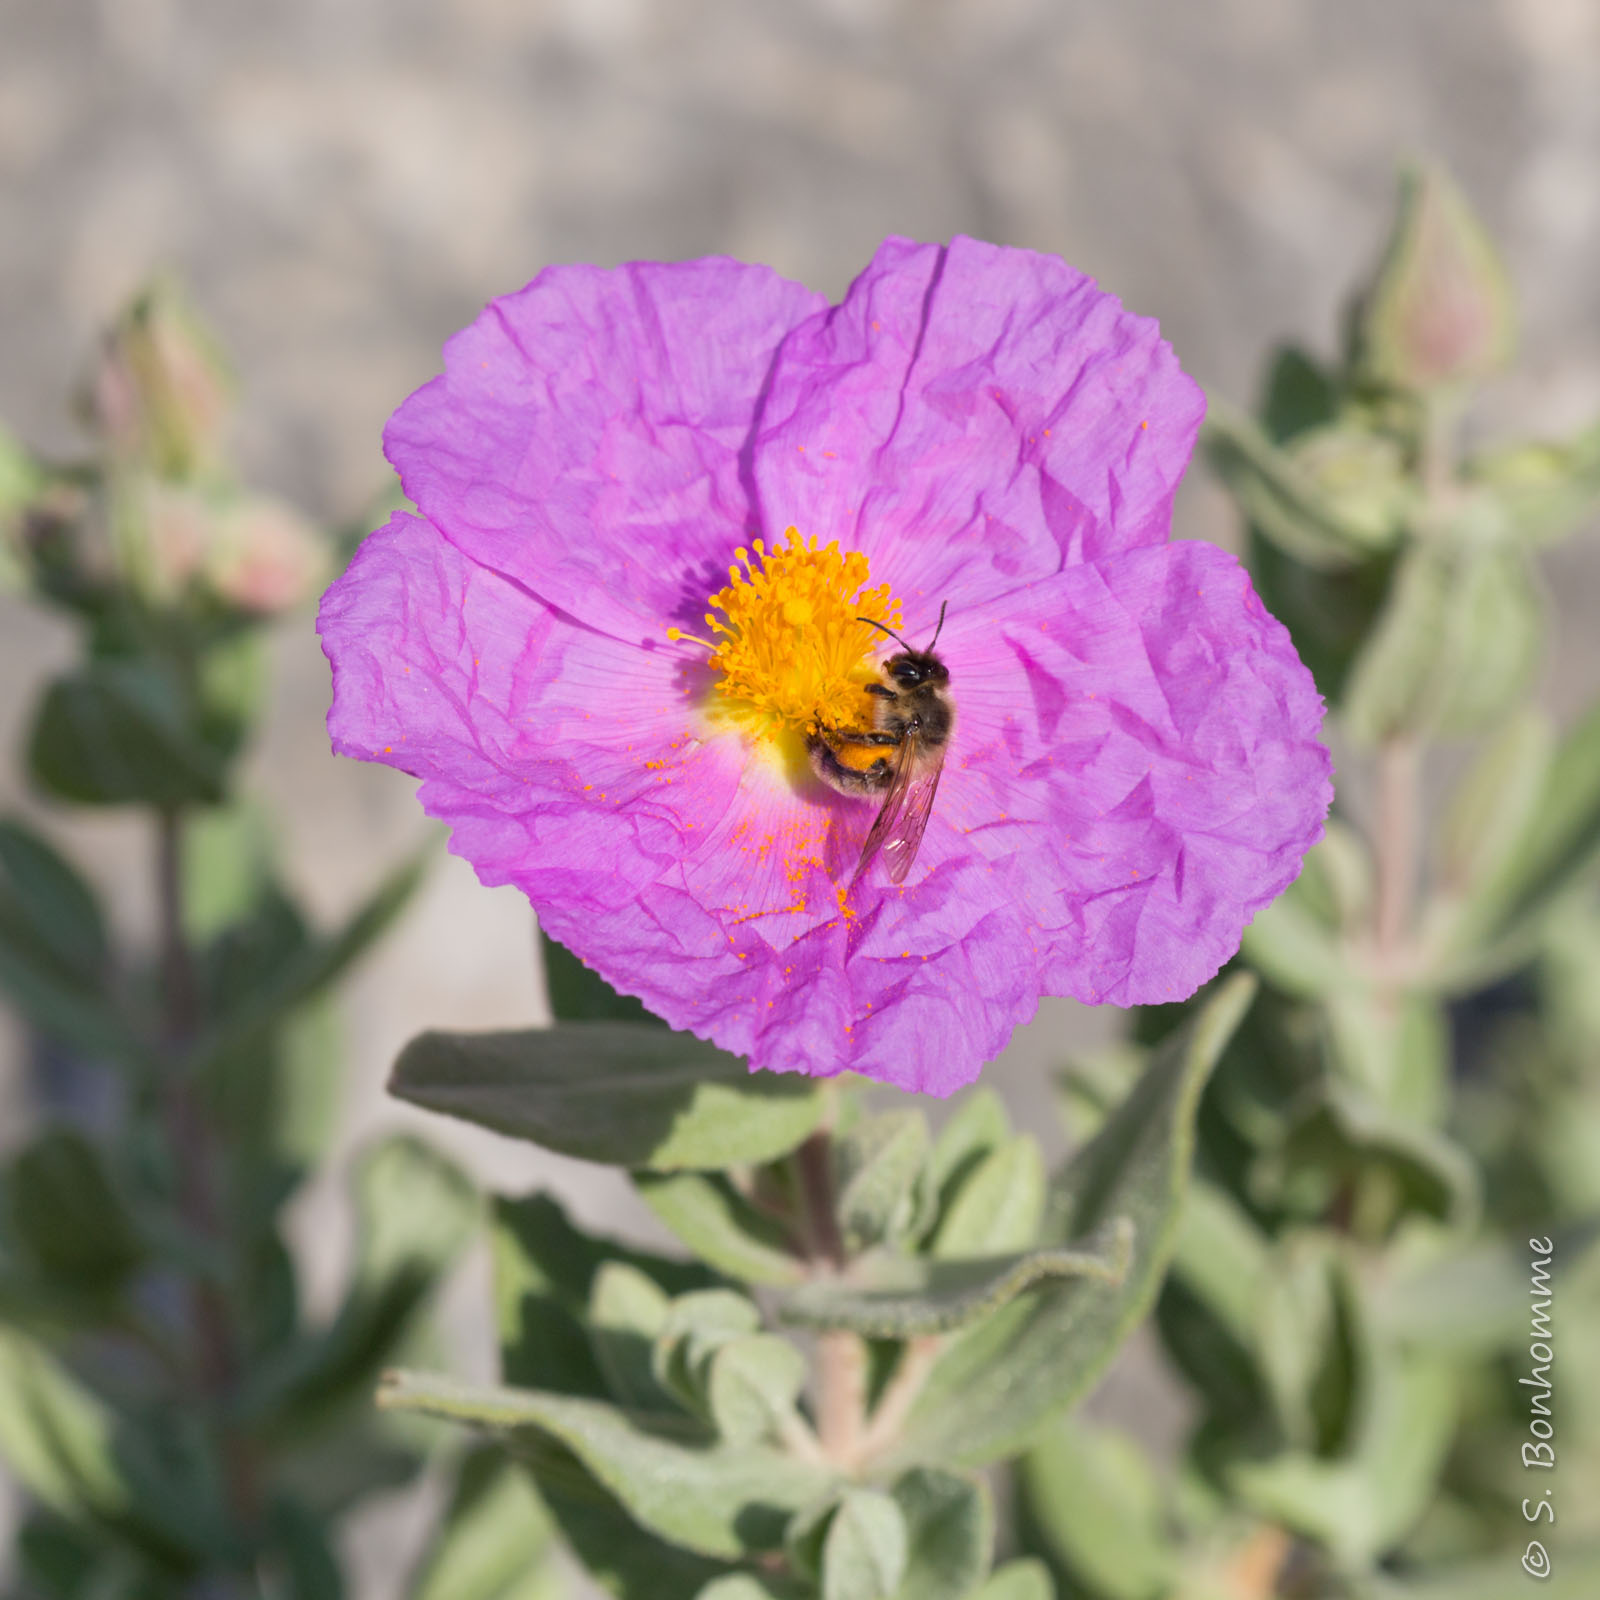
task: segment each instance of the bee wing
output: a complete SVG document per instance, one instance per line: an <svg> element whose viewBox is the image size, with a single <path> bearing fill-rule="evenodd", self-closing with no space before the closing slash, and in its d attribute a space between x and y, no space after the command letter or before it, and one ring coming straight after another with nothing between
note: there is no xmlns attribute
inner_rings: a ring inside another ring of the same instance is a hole
<svg viewBox="0 0 1600 1600"><path fill-rule="evenodd" d="M902 884L914 860L926 828L942 771L942 758L930 767L921 764L921 742L914 730L907 733L898 748L896 765L885 798L864 844L851 884L858 880L881 850L891 883Z"/></svg>

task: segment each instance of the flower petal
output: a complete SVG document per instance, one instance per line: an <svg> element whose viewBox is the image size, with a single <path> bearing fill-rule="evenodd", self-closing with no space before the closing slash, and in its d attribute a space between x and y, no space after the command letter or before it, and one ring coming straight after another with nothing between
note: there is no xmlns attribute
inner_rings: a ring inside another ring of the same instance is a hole
<svg viewBox="0 0 1600 1600"><path fill-rule="evenodd" d="M1205 402L1149 319L1132 316L1085 276L1056 258L958 237L946 247L887 240L840 306L794 330L782 347L760 419L753 464L763 524L769 531L793 523L804 533L862 550L902 596L926 596L925 611L959 590L970 604L1076 562L1166 540L1174 491L1190 456Z"/></svg>
<svg viewBox="0 0 1600 1600"><path fill-rule="evenodd" d="M735 549L751 533L740 459L775 349L785 333L826 304L820 297L764 268L712 257L685 263L635 263L609 270L586 266L552 266L522 290L497 300L446 345L444 374L417 391L395 412L384 445L407 493L429 520L467 553L579 619L628 639L655 636L669 620L695 628Z"/></svg>
<svg viewBox="0 0 1600 1600"><path fill-rule="evenodd" d="M575 624L515 583L472 561L423 519L399 515L370 538L325 601L319 625L335 673L335 748L417 773L425 808L453 825L453 845L487 881L523 887L553 935L660 1015L764 1066L826 1075L847 1069L940 1095L971 1081L1047 992L1133 1004L1185 997L1232 954L1248 916L1292 879L1329 805L1328 756L1316 741L1321 705L1282 628L1263 612L1233 558L1199 543L1132 551L1098 566L1076 566L985 605L959 593L941 649L951 668L959 717L933 819L908 884L896 889L871 872L844 902L840 894L874 810L778 773L731 736L701 740L678 653L630 645Z"/></svg>

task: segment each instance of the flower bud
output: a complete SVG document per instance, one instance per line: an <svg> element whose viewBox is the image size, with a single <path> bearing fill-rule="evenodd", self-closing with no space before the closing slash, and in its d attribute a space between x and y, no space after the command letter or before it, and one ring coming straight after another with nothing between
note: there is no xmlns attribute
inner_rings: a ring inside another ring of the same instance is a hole
<svg viewBox="0 0 1600 1600"><path fill-rule="evenodd" d="M145 600L166 605L178 599L198 571L209 542L216 513L209 495L195 487L168 482L146 472L120 474L111 489L111 565Z"/></svg>
<svg viewBox="0 0 1600 1600"><path fill-rule="evenodd" d="M230 409L231 384L225 364L213 340L172 285L163 280L142 291L123 312L106 337L101 359L92 377L88 408L118 461L137 464L168 480L190 480L220 465L223 433Z"/></svg>
<svg viewBox="0 0 1600 1600"><path fill-rule="evenodd" d="M266 497L248 497L228 505L219 516L206 552L204 570L206 581L219 598L241 610L263 616L285 610L305 601L327 581L330 563L326 542L306 520L288 504Z"/></svg>
<svg viewBox="0 0 1600 1600"><path fill-rule="evenodd" d="M1514 305L1506 273L1491 241L1454 181L1436 168L1418 168L1403 173L1396 224L1388 249L1359 315L1360 366L1368 377L1398 389L1425 390L1481 378L1500 368L1510 357L1514 334Z"/></svg>

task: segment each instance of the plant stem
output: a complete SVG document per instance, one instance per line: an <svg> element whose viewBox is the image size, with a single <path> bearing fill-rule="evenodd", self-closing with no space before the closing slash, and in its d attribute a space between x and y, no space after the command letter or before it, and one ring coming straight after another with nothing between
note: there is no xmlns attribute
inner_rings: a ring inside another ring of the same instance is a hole
<svg viewBox="0 0 1600 1600"><path fill-rule="evenodd" d="M166 1045L173 1054L181 1053L192 1040L198 1024L197 992L193 962L183 927L182 844L182 814L171 807L157 814L157 904L160 946L160 972L163 1003L163 1032Z"/></svg>
<svg viewBox="0 0 1600 1600"><path fill-rule="evenodd" d="M847 1469L853 1466L860 1455L867 1395L868 1365L866 1345L862 1338L849 1330L835 1329L822 1333L817 1340L817 1435L824 1453L833 1463Z"/></svg>
<svg viewBox="0 0 1600 1600"><path fill-rule="evenodd" d="M843 1270L846 1263L846 1252L836 1218L832 1188L830 1139L826 1132L820 1131L809 1136L796 1153L805 1231L810 1255L814 1265L835 1272Z"/></svg>
<svg viewBox="0 0 1600 1600"><path fill-rule="evenodd" d="M200 1026L199 993L193 957L183 926L183 816L176 808L158 813L156 863L160 979L163 1004L162 1032L168 1058L163 1087L163 1107L168 1141L176 1175L178 1207L185 1221L202 1238L220 1242L224 1233L215 1183L216 1154L213 1136L186 1057ZM230 1311L220 1286L198 1273L189 1284L190 1319L193 1337L196 1398L213 1409L225 1400L238 1379L238 1356ZM254 1453L247 1439L224 1427L219 1441L230 1503L237 1519L247 1527L260 1517L260 1490Z"/></svg>
<svg viewBox="0 0 1600 1600"><path fill-rule="evenodd" d="M817 1436L825 1456L840 1466L849 1467L858 1456L866 1408L868 1364L865 1342L849 1330L829 1330L819 1335L816 1352L816 1394ZM829 1134L820 1130L809 1137L796 1154L807 1241L814 1274L828 1277L845 1270L848 1255L838 1225L834 1202Z"/></svg>
<svg viewBox="0 0 1600 1600"><path fill-rule="evenodd" d="M936 1363L943 1341L939 1335L925 1335L909 1340L893 1375L887 1383L859 1442L859 1452L862 1459L869 1459L887 1448L896 1441L916 1399L921 1392Z"/></svg>
<svg viewBox="0 0 1600 1600"><path fill-rule="evenodd" d="M1376 767L1377 790L1374 847L1376 871L1375 944L1380 971L1394 972L1405 963L1400 959L1413 928L1420 836L1420 748L1409 735L1399 734L1387 738L1379 748Z"/></svg>

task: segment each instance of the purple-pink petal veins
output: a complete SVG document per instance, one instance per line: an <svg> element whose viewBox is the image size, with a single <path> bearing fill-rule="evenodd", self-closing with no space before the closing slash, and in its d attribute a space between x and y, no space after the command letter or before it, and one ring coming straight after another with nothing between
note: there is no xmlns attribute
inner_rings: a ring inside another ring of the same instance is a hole
<svg viewBox="0 0 1600 1600"><path fill-rule="evenodd" d="M371 536L325 599L319 626L335 676L330 731L339 752L400 767L486 883L521 887L553 936L664 1018L767 1067L827 1075L848 1069L938 1095L968 1084L1046 994L1133 1005L1187 997L1233 954L1248 918L1289 883L1319 832L1331 795L1319 700L1289 641L1231 557L1203 543L1167 543L1172 501L1204 404L1156 331L1061 261L959 238L946 248L889 240L837 308L764 270L727 261L550 270L450 341L444 374L400 407L385 442L420 515L398 515ZM668 624L695 631L736 550L788 528L860 553L901 602L908 636L925 638L948 603L940 645L959 713L932 819L904 888L873 872L844 894L874 805L838 795L706 719L704 650L667 641Z"/></svg>

